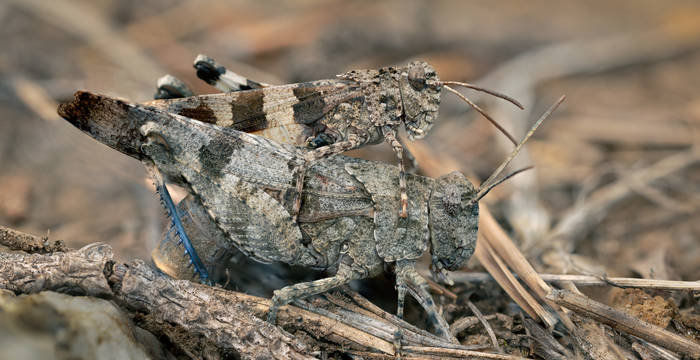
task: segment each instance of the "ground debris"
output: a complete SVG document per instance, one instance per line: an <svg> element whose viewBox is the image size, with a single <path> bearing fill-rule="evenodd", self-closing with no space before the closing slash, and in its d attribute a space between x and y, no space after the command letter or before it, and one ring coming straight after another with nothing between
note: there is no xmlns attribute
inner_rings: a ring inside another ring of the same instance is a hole
<svg viewBox="0 0 700 360"><path fill-rule="evenodd" d="M677 306L671 301L665 299L660 296L652 296L640 289L614 289L611 295L612 299L611 303L613 307L625 311L634 316L642 320L665 329L677 313Z"/></svg>

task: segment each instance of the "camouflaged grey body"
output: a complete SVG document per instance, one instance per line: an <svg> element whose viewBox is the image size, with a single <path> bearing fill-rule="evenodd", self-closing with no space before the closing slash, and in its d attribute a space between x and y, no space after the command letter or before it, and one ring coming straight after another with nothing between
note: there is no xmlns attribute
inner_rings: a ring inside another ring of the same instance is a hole
<svg viewBox="0 0 700 360"><path fill-rule="evenodd" d="M381 261L391 262L407 259L418 259L426 249L431 236L469 239L459 250L474 250L476 224L465 226L465 219L478 217L478 206L473 206L465 218L461 208L462 201L473 199L462 195L474 194L474 187L460 174L454 173L436 180L412 175L407 178L410 202L409 218L401 219L393 210L400 200L395 181L398 177L398 169L391 165L345 157L335 157L321 162L309 169L303 192L304 204L299 215L298 224L291 223L289 194L293 184L289 168L296 158L303 156L303 150L240 132L212 127L181 118L173 118L161 123L149 122L141 130L145 136L163 140L144 145L141 150L154 161L165 175L170 175L170 181L188 187L210 211L210 215L229 236L248 255L263 262L282 261L290 264L321 268L336 267L343 248L352 249L349 254L358 271L371 276L382 270ZM372 229L371 235L362 233L361 229ZM453 268L451 260L444 265Z"/></svg>
<svg viewBox="0 0 700 360"><path fill-rule="evenodd" d="M462 266L473 252L476 243L478 204L472 202L477 192L463 175L455 172L435 180L419 176L409 176L407 180L410 203L408 217L400 218L396 211L401 196L396 186L398 167L380 163L344 157L335 157L318 162L308 170L303 192L304 201L296 223L290 214L295 183L290 170L306 150L245 133L206 124L186 118L96 95L79 93L74 103L64 107L61 115L98 140L143 161L152 161L168 181L186 187L204 208L225 238L250 257L263 262L281 261L290 264L336 271L333 277L290 286L275 292L269 318L274 319L277 307L298 298L326 291L353 280L378 275L387 263L394 265L399 289L399 314L403 313L403 295L408 290L438 323L438 330L447 337L448 325L437 313L425 281L415 270L415 262L430 245L435 270L454 270Z"/></svg>

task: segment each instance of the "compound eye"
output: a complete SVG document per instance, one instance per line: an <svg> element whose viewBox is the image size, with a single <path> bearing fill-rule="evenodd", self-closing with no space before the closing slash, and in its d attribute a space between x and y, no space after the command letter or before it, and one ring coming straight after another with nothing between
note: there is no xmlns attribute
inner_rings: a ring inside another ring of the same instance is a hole
<svg viewBox="0 0 700 360"><path fill-rule="evenodd" d="M408 79L409 83L414 90L419 91L425 88L426 83L425 72L424 68L421 66L414 66L409 69L408 75Z"/></svg>
<svg viewBox="0 0 700 360"><path fill-rule="evenodd" d="M167 141L164 136L160 133L155 131L152 131L146 135L146 140L145 144L152 145L158 145L163 147L167 150L170 150L170 147Z"/></svg>
<svg viewBox="0 0 700 360"><path fill-rule="evenodd" d="M461 205L461 192L458 187L454 184L447 184L443 190L442 203L446 213L453 217L459 214L460 209Z"/></svg>

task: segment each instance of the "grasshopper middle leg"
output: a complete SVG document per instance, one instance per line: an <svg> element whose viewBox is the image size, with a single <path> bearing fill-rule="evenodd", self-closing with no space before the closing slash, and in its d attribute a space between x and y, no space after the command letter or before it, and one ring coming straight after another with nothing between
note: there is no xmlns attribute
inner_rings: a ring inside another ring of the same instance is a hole
<svg viewBox="0 0 700 360"><path fill-rule="evenodd" d="M403 162L403 153L404 149L401 143L398 139L395 132L389 128L385 128L384 133L385 139L392 147L398 159L399 177L400 199L400 205L399 216L405 219L408 215L407 209L408 205L408 199L406 187L406 181L405 170Z"/></svg>
<svg viewBox="0 0 700 360"><path fill-rule="evenodd" d="M296 178L294 200L291 216L295 221L301 207L302 194L306 170L315 162L323 158L344 152L357 147L367 141L363 137L353 134L351 134L347 140L320 147L307 153L302 164L298 164L296 170Z"/></svg>
<svg viewBox="0 0 700 360"><path fill-rule="evenodd" d="M359 271L354 270L352 266L344 263L342 258L338 270L334 276L309 282L300 283L288 286L278 290L274 291L272 301L268 315L267 320L272 323L276 322L277 313L279 307L288 304L297 299L301 299L313 295L319 294L348 283L353 280L360 279L366 277Z"/></svg>

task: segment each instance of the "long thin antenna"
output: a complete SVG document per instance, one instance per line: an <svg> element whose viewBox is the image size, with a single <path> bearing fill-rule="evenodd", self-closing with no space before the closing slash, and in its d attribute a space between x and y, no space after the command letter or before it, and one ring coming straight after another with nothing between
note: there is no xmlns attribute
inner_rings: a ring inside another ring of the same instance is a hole
<svg viewBox="0 0 700 360"><path fill-rule="evenodd" d="M508 165L519 152L525 143L526 143L543 121L549 117L553 111L555 111L562 102L566 99L566 95L562 95L555 104L552 105L533 125L529 131L520 143L516 147L511 153L507 159L495 170L487 180L482 183L482 187L488 184L502 172L504 168Z"/></svg>
<svg viewBox="0 0 700 360"><path fill-rule="evenodd" d="M523 105L513 98L497 91L485 88L469 83L454 81L443 81L442 84L445 85L456 85L466 87L474 90L483 92L505 100L513 104L522 110L524 109Z"/></svg>
<svg viewBox="0 0 700 360"><path fill-rule="evenodd" d="M482 115L489 121L497 128L515 145L517 145L517 142L512 135L508 133L505 129L492 118L482 109L462 94L454 89L446 85L442 87L453 93L459 97Z"/></svg>
<svg viewBox="0 0 700 360"><path fill-rule="evenodd" d="M496 181L485 189L481 188L478 191L477 197L470 201L471 205L479 201L486 195L494 188L510 178L520 173L534 168L535 167L531 165L524 168L522 168L511 173Z"/></svg>

